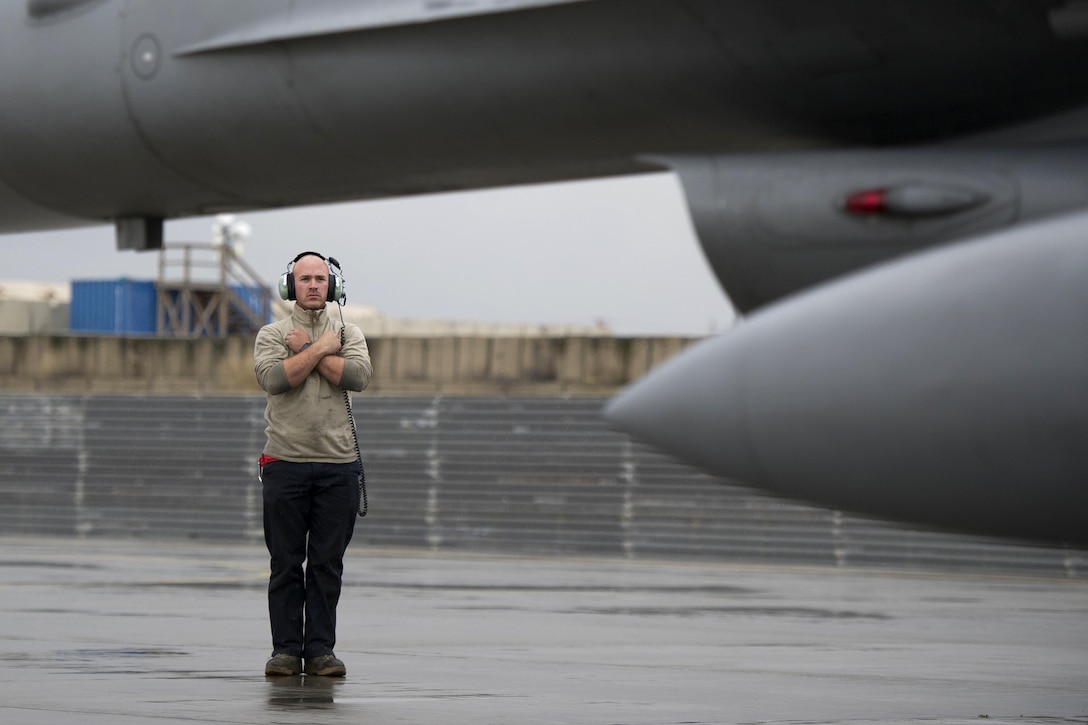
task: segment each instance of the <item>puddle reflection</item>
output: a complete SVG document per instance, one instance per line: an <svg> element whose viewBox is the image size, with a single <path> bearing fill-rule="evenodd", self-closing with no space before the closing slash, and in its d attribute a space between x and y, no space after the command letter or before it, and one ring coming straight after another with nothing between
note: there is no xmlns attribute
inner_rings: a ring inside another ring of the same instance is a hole
<svg viewBox="0 0 1088 725"><path fill-rule="evenodd" d="M298 675L285 677L281 676L269 676L265 678L269 685L268 702L270 707L278 709L291 709L300 707L330 709L334 704L334 690L345 682L342 678Z"/></svg>

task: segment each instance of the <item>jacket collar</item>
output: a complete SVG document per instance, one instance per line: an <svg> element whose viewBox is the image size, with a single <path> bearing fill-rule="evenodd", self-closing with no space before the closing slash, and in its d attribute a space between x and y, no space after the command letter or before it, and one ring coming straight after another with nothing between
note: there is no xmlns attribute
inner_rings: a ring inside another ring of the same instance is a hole
<svg viewBox="0 0 1088 725"><path fill-rule="evenodd" d="M297 301L292 312L292 320L301 325L312 327L319 324L323 325L327 319L327 306L317 310L307 310L298 305Z"/></svg>

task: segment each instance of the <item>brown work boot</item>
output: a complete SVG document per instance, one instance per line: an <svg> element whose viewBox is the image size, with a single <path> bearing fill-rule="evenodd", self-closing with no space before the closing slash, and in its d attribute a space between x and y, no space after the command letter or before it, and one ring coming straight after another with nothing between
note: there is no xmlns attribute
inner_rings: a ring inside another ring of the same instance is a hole
<svg viewBox="0 0 1088 725"><path fill-rule="evenodd" d="M312 675L338 677L342 677L346 675L346 668L343 662L337 658L332 654L328 654L312 658L307 658L305 664L305 674Z"/></svg>
<svg viewBox="0 0 1088 725"><path fill-rule="evenodd" d="M272 656L267 662L265 668L265 674L269 676L285 676L298 675L302 673L302 662L301 658L287 654L279 653Z"/></svg>

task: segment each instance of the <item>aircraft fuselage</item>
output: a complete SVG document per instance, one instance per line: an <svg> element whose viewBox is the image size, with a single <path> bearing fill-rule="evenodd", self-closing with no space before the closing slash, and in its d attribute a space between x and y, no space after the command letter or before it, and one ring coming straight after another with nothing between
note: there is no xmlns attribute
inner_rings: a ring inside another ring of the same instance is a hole
<svg viewBox="0 0 1088 725"><path fill-rule="evenodd" d="M472 3L462 16L402 3L173 0L41 2L0 4L0 230L9 231L138 217L166 218L238 210L624 174L657 168L635 158L642 153L706 153L827 146L846 140L874 143L917 142L1060 110L1084 94L1084 44L1055 42L1037 12L1010 10L1007 3L914 2L911 13L980 28L976 37L945 37L933 27L897 24L895 6L865 3L865 13L828 12L853 2L811 3L756 1L579 0L574 2ZM1042 75L1001 74L1001 101L993 101L994 71L1029 56ZM901 103L923 86L929 109Z"/></svg>

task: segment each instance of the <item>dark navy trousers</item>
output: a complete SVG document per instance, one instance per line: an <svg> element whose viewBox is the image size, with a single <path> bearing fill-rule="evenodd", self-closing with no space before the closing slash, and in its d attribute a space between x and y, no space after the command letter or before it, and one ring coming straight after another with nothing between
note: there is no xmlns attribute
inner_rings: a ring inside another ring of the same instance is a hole
<svg viewBox="0 0 1088 725"><path fill-rule="evenodd" d="M336 640L336 611L341 592L344 554L353 534L359 501L358 478L360 464L300 463L273 461L263 467L263 515L265 540L271 558L268 600L274 654L282 653L309 659L333 653Z"/></svg>

